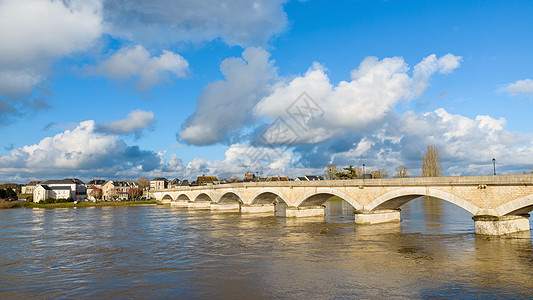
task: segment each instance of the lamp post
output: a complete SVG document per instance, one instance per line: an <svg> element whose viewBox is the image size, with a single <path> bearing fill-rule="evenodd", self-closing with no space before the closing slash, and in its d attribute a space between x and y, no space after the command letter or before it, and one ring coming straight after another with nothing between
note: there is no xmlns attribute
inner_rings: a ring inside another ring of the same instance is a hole
<svg viewBox="0 0 533 300"><path fill-rule="evenodd" d="M362 164L363 169L363 173L362 176L364 180L365 170L365 164Z"/></svg>
<svg viewBox="0 0 533 300"><path fill-rule="evenodd" d="M493 164L493 168L494 172L493 174L496 175L495 162L495 158L492 159Z"/></svg>

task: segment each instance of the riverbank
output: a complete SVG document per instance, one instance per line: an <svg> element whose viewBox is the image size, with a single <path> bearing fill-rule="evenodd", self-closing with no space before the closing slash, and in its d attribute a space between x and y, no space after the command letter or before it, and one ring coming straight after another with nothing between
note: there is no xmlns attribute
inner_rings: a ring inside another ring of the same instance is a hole
<svg viewBox="0 0 533 300"><path fill-rule="evenodd" d="M115 206L125 206L148 205L159 205L158 201L130 201L102 202L81 202L75 203L71 202L63 203L59 203L43 204L31 202L19 201L0 201L0 209L17 208L21 207L28 208L63 208L86 207L92 207Z"/></svg>

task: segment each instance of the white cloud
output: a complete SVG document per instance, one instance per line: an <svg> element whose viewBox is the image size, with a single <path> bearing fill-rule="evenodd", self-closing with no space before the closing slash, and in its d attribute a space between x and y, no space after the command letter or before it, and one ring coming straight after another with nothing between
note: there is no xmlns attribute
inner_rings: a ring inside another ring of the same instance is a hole
<svg viewBox="0 0 533 300"><path fill-rule="evenodd" d="M188 62L181 55L165 50L163 50L161 55L152 57L148 51L140 44L132 48L128 47L120 49L113 55L96 66L90 67L86 67L86 73L89 75L98 75L117 80L124 80L133 78L137 79L135 87L139 90L146 90L151 88L171 76L175 76L181 78L185 77L189 66Z"/></svg>
<svg viewBox="0 0 533 300"><path fill-rule="evenodd" d="M182 125L182 130L179 134L180 138L191 144L200 145L207 145L231 140L231 134L236 134L244 127L252 124L254 120L252 109L259 99L267 94L270 87L270 82L276 74L276 70L269 58L270 54L264 50L257 48L248 48L242 52L242 58L227 58L221 64L220 69L225 78L211 83L205 87L197 100L196 110Z"/></svg>
<svg viewBox="0 0 533 300"><path fill-rule="evenodd" d="M34 86L44 81L48 74L50 64L59 58L90 47L102 32L101 6L99 1L68 1L26 0L28 1L7 0L0 2L0 57L0 83L0 94L12 99L29 97Z"/></svg>
<svg viewBox="0 0 533 300"><path fill-rule="evenodd" d="M455 114L451 114L441 107L435 111L419 115L409 112L401 116L400 123L398 127L401 134L414 137L419 140L420 147L429 144L438 145L442 155L454 161L477 163L485 162L491 157L504 155L507 148L521 143L516 135L503 129L505 122L504 118L496 119L489 116L478 116L474 119Z"/></svg>
<svg viewBox="0 0 533 300"><path fill-rule="evenodd" d="M434 53L424 59L414 67L413 76L413 83L412 98L417 98L422 95L429 85L430 78L434 73L438 72L441 74L447 74L451 73L455 69L459 67L462 57L451 54L447 54L438 59Z"/></svg>
<svg viewBox="0 0 533 300"><path fill-rule="evenodd" d="M78 176L89 179L94 177L117 178L137 178L141 176L155 177L160 176L194 179L201 174L217 175L221 178L242 177L245 172L259 172L261 176L297 176L305 174L321 174L328 163L333 162L342 167L350 165L359 166L365 163L367 170L386 168L390 175L394 175L394 168L401 164L406 165L414 177L419 175L423 156L427 145L436 145L442 158L445 175L492 174L492 157L496 158L498 173L515 173L532 168L533 140L528 140L517 134L505 130L505 118L497 119L483 115L472 118L450 113L441 108L431 112L418 114L413 112L408 112L402 115L388 114L386 122L362 131L352 131L312 145L302 145L288 150L278 149L246 143L231 144L226 151L224 160L209 160L198 157L185 164L177 155L171 154L168 160L163 158L165 153L139 149L135 146L129 146L116 135L99 131L94 121L81 122L75 128L42 140L36 144L13 149L10 155L0 155L0 178L15 178L22 179Z"/></svg>
<svg viewBox="0 0 533 300"><path fill-rule="evenodd" d="M386 168L392 176L395 167L401 164L407 165L412 170L411 175L419 175L423 156L427 145L436 145L442 158L445 175L466 175L489 174L492 169L491 158L497 158L501 168L501 172L519 172L529 169L532 165L530 154L533 149L533 144L522 136L504 129L505 119L495 119L489 116L480 115L472 119L458 114L452 114L441 108L431 112L418 114L411 111L399 116L394 117L389 115L389 120L377 129L364 132L364 138L353 137L359 141L352 147L343 151L328 152L333 157L333 161L341 165L353 164L358 165L364 163L371 168ZM334 144L326 143L323 148L335 148Z"/></svg>
<svg viewBox="0 0 533 300"><path fill-rule="evenodd" d="M0 155L0 176L22 176L31 174L43 176L51 176L55 175L68 176L75 174L90 174L96 176L112 176L123 170L136 169L143 171L149 171L160 167L160 159L159 155L151 151L140 150L137 146L129 146L122 140L117 135L99 132L94 121L89 120L80 123L73 129L42 139L39 143L12 149L10 155Z"/></svg>
<svg viewBox="0 0 533 300"><path fill-rule="evenodd" d="M197 43L214 40L220 38L229 45L252 46L265 46L270 38L281 32L288 25L287 17L283 9L284 0L258 0L254 1L242 0L219 1L201 0L190 1L182 0L155 0L151 1L131 0L104 0L104 16L108 26L107 31L113 35L145 44L171 44L177 42L190 42Z"/></svg>
<svg viewBox="0 0 533 300"><path fill-rule="evenodd" d="M372 123L382 120L401 100L408 100L419 97L425 90L429 84L430 76L437 72L448 73L458 67L461 57L448 54L438 60L434 54L425 58L414 67L412 78L408 75L409 68L401 57L386 58L381 60L375 57L368 57L363 60L357 69L351 71L351 81L341 81L336 87L331 83L324 67L316 62L304 75L280 82L274 86L274 91L258 103L254 109L255 114L260 117L266 116L272 119L279 117L287 119L286 110L303 92L309 94L324 111L324 116L307 124L309 130L303 130L299 132L302 136L299 142L306 143L316 143L330 138L347 130L361 130Z"/></svg>
<svg viewBox="0 0 533 300"><path fill-rule="evenodd" d="M262 176L287 176L285 175L295 176L301 172L303 173L307 170L297 166L295 156L291 151L281 151L267 147L259 147L254 145L237 143L229 146L225 153L225 158L221 160L216 160L212 161L201 158L196 158L189 162L180 174L183 178L196 179L196 176L204 174L216 175L220 178L228 178L237 177L242 178L245 172L257 172Z"/></svg>
<svg viewBox="0 0 533 300"><path fill-rule="evenodd" d="M523 80L519 80L513 83L511 83L503 87L500 91L504 91L508 93L512 96L517 96L521 95L526 96L533 96L533 80L531 79L525 79Z"/></svg>
<svg viewBox="0 0 533 300"><path fill-rule="evenodd" d="M114 121L104 124L98 126L98 129L105 132L119 134L129 134L133 133L139 136L144 129L148 128L153 125L154 121L154 116L153 112L146 111L140 110L136 110L129 113L126 118L120 120Z"/></svg>
<svg viewBox="0 0 533 300"><path fill-rule="evenodd" d="M286 123L286 131L292 131L291 145L319 143L349 130L362 130L374 122L380 122L401 100L409 100L420 96L429 84L430 77L436 73L448 73L459 66L460 57L449 54L437 59L436 55L430 55L414 67L413 76L409 76L409 68L401 57L386 58L379 61L376 57L366 57L357 68L351 71L351 81L342 81L335 85L330 82L326 68L318 63L314 63L303 76L280 78L277 74L277 70L269 59L269 52L256 48L248 48L243 53L243 59L233 58L224 60L220 68L226 80L213 82L206 86L198 99L195 113L190 116L183 125L179 137L190 144L203 145L237 142L242 136L244 131L261 119L267 117L274 122L280 118ZM312 119L306 124L298 123L288 115L288 109L300 100L303 93L309 95L320 117ZM267 137L280 137L271 131L280 129L276 126L255 128L254 141L265 144L279 144L281 142L261 139Z"/></svg>

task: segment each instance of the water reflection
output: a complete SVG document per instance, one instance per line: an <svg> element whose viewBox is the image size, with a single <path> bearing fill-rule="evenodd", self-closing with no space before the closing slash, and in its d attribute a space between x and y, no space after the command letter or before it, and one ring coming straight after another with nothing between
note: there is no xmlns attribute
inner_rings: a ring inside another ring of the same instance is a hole
<svg viewBox="0 0 533 300"><path fill-rule="evenodd" d="M533 249L530 235L520 238L480 237L475 235L470 213L441 200L418 198L402 206L402 222L369 226L354 225L353 207L343 201L327 202L325 218L288 219L265 214L261 215L188 210L165 206L149 207L118 207L48 210L14 209L0 211L0 245L3 255L0 265L0 280L3 284L0 288L0 298L177 298L427 298L431 297L454 298L531 298L533 285Z"/></svg>

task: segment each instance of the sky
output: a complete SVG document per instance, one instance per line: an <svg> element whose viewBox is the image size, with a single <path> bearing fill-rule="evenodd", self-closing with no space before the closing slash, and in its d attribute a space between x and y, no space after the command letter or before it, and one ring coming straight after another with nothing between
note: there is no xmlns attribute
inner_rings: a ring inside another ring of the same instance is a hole
<svg viewBox="0 0 533 300"><path fill-rule="evenodd" d="M263 176L283 176L322 175L327 164L363 166L368 170L385 168L392 177L400 164L407 167L411 176L421 175L422 159L428 145L435 145L439 151L445 176L493 174L493 157L498 175L531 172L533 165L533 58L533 1L439 1L361 0L357 1L209 0L129 0L0 0L0 181L21 182L72 177L80 178L135 179L142 176L193 179L200 174L242 178L246 171Z"/></svg>

